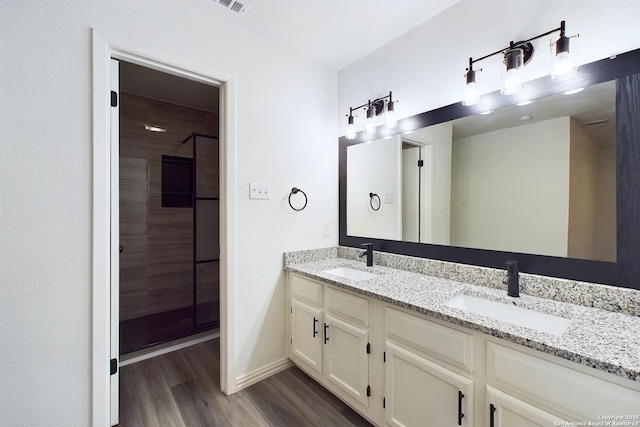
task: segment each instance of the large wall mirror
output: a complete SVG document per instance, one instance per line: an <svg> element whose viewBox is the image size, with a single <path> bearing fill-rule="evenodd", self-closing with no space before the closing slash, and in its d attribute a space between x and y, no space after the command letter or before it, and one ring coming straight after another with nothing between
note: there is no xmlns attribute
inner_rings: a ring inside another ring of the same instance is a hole
<svg viewBox="0 0 640 427"><path fill-rule="evenodd" d="M397 132L371 136L360 134L356 140L340 139L340 245L356 247L365 242L373 242L377 250L449 261L502 268L508 259L517 259L523 272L609 284L640 289L640 102L640 49L616 57L581 66L577 76L567 81L553 81L548 77L528 82L523 93L508 98L497 93L485 95L481 104L471 107L454 104L400 121Z"/></svg>

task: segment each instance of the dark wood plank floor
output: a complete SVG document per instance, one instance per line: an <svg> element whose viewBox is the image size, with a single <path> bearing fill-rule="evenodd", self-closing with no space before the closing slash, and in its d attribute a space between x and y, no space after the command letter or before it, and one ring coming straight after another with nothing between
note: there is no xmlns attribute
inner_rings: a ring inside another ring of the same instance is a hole
<svg viewBox="0 0 640 427"><path fill-rule="evenodd" d="M120 368L120 427L158 427L178 426L189 427L212 426L288 426L370 426L370 424L338 399L297 368L293 367L230 396L226 396L219 389L219 339L214 339L183 349Z"/></svg>

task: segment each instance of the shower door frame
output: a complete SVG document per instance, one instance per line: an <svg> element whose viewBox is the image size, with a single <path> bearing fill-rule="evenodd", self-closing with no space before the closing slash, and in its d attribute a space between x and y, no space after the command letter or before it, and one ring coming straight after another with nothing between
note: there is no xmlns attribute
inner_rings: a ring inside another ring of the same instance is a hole
<svg viewBox="0 0 640 427"><path fill-rule="evenodd" d="M220 140L219 136L210 135L194 132L183 140L181 145L186 143L192 139L192 156L193 160L192 177L192 207L193 211L192 230L192 243L193 241L192 252L193 299L192 308L193 324L192 333L196 333L214 328L220 326L220 312L217 326L215 321L198 324L198 311L197 307L198 301L197 282L197 265L202 264L216 262L220 263L220 252L215 259L198 260L197 253L198 246L197 237L197 205L198 201L218 201L220 204L220 194L216 197L199 197L197 193L197 142L198 138L202 138L213 139L218 145L218 155L220 152ZM220 188L220 177L218 177L219 186Z"/></svg>
<svg viewBox="0 0 640 427"><path fill-rule="evenodd" d="M232 394L237 390L235 367L235 243L235 148L236 144L235 123L236 76L230 73L206 69L197 58L187 59L170 55L146 54L135 39L127 39L126 43L134 48L109 43L96 30L92 28L92 147L93 151L92 170L92 315L92 386L92 425L97 426L111 425L112 390L110 368L111 327L119 324L119 313L114 311L111 303L112 287L119 288L118 277L110 271L114 251L111 246L112 236L112 222L119 222L119 213L114 211L111 200L120 196L110 184L119 177L118 164L111 159L112 144L110 127L111 113L111 59L122 60L189 79L220 87L220 165L220 217L220 383L223 393Z"/></svg>

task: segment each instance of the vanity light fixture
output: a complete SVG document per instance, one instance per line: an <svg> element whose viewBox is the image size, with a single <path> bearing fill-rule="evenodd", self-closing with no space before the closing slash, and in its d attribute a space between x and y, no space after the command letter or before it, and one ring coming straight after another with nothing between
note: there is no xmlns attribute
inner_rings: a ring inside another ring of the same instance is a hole
<svg viewBox="0 0 640 427"><path fill-rule="evenodd" d="M480 98L476 80L476 72L473 68L473 64L496 55L502 55L505 68L501 93L505 95L511 95L519 92L523 85L523 81L521 73L522 68L531 61L534 51L532 41L559 31L560 33L559 39L555 43L555 53L552 78L568 74L574 68L569 55L569 38L565 33L565 21L561 21L559 27L524 41L510 42L508 47L499 50L477 59L469 58L469 64L465 74L465 87L463 105L470 106L477 104Z"/></svg>
<svg viewBox="0 0 640 427"><path fill-rule="evenodd" d="M465 92L464 96L463 105L468 106L475 105L479 100L479 94L478 89L476 83L476 72L477 71L473 70L472 58L469 58L469 66L465 75L466 81L465 88Z"/></svg>
<svg viewBox="0 0 640 427"><path fill-rule="evenodd" d="M569 47L570 43L569 37L565 36L565 21L561 21L560 32L560 37L555 43L555 51L554 64L552 70L552 78L560 77L568 75L574 68L573 65Z"/></svg>
<svg viewBox="0 0 640 427"><path fill-rule="evenodd" d="M523 85L521 70L524 66L525 62L525 54L524 56L525 49L522 47L516 47L512 41L511 46L504 54L504 62L506 70L506 73L503 80L503 86L500 92L505 95L510 95L519 92ZM529 47L533 52L533 47L529 42Z"/></svg>
<svg viewBox="0 0 640 427"><path fill-rule="evenodd" d="M347 139L354 139L356 135L356 132L354 122L353 112L352 108L350 108L350 112L348 118L348 124L347 131L346 135Z"/></svg>
<svg viewBox="0 0 640 427"><path fill-rule="evenodd" d="M373 119L373 108L371 104L371 101L369 101L368 106L366 113L365 128L365 132L368 134L373 134L376 132L376 128Z"/></svg>
<svg viewBox="0 0 640 427"><path fill-rule="evenodd" d="M373 100L369 100L364 104L357 107L350 107L348 116L348 123L346 135L346 139L355 139L357 133L355 128L354 119L354 112L360 109L365 109L366 113L364 127L365 133L372 135L376 133L375 117L376 117L384 113L385 117L385 127L388 129L392 129L396 127L398 123L395 111L395 104L392 98L392 93L390 90L389 95Z"/></svg>

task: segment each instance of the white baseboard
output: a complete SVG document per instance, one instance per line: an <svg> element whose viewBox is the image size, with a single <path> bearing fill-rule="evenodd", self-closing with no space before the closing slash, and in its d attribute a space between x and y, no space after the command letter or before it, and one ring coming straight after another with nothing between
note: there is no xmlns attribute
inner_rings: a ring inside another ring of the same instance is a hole
<svg viewBox="0 0 640 427"><path fill-rule="evenodd" d="M294 365L292 363L287 357L270 364L250 373L237 377L236 382L236 391L239 391L280 372Z"/></svg>

